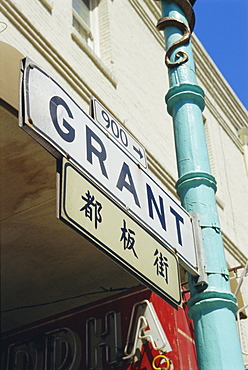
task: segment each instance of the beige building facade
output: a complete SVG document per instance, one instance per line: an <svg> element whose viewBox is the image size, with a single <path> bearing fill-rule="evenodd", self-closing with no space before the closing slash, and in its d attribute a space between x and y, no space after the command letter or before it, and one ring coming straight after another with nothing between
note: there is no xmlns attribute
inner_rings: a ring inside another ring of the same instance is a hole
<svg viewBox="0 0 248 370"><path fill-rule="evenodd" d="M108 0L2 0L0 17L1 77L1 208L2 331L7 332L47 317L94 301L112 295L114 291L124 287L139 286L139 281L117 265L73 230L56 218L56 159L18 127L18 106L20 59L28 57L56 81L84 111L89 112L91 99L93 95L127 131L145 148L149 175L178 203L175 187L177 172L172 119L167 112L164 97L169 88L167 70L164 64L164 36L156 28L156 24L161 15L158 2L147 0L128 0L124 1ZM247 319L248 291L248 245L247 241L248 207L248 118L246 110L225 80L195 35L193 34L192 41L198 81L206 94L203 116L212 173L218 182L216 197L226 256L234 292L238 283L242 282L238 295L241 311L239 325L244 362L248 364L248 323Z"/></svg>

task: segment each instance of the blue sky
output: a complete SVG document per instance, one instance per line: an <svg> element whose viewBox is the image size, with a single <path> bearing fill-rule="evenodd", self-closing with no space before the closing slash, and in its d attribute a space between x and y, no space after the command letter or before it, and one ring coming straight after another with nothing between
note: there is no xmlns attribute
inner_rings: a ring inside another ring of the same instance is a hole
<svg viewBox="0 0 248 370"><path fill-rule="evenodd" d="M196 19L196 23L194 31L197 36L215 63L245 107L248 109L248 0L197 0L194 6Z"/></svg>

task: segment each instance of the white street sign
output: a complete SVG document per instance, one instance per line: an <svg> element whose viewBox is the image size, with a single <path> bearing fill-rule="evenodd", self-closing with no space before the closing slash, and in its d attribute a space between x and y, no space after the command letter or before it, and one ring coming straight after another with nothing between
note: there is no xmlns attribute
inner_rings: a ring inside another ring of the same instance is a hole
<svg viewBox="0 0 248 370"><path fill-rule="evenodd" d="M91 115L93 119L94 119L104 127L108 130L108 131L116 140L127 152L145 168L147 168L146 155L145 150L141 144L119 123L101 103L92 96L91 103Z"/></svg>
<svg viewBox="0 0 248 370"><path fill-rule="evenodd" d="M196 266L196 259L191 219L189 214L167 194L165 190L155 182L151 176L137 164L136 160L126 152L106 130L83 111L58 83L37 66L27 60L24 60L21 97L19 125L31 135L56 157L66 156L75 165L79 168L106 192L127 209L129 213L133 216L145 227L154 233L172 250L176 250L181 264L192 274L197 275Z"/></svg>
<svg viewBox="0 0 248 370"><path fill-rule="evenodd" d="M181 299L178 261L176 255L158 238L153 235L130 215L129 212L122 207L103 191L94 183L68 161L64 159L62 166L62 179L58 193L61 195L60 204L59 217L82 234L115 261L155 292L175 306L180 305Z"/></svg>

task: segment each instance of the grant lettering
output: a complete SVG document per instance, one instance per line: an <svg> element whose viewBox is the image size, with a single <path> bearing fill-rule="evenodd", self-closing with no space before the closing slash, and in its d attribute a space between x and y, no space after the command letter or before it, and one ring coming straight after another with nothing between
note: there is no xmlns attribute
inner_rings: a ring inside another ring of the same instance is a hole
<svg viewBox="0 0 248 370"><path fill-rule="evenodd" d="M120 191L122 191L124 186L133 196L135 202L138 207L140 207L140 203L137 194L134 184L129 167L124 161L116 186ZM126 178L128 178L128 181L126 181Z"/></svg>
<svg viewBox="0 0 248 370"><path fill-rule="evenodd" d="M108 177L106 169L104 162L107 158L107 155L105 147L103 143L99 137L86 125L86 134L87 154L87 159L92 165L93 163L93 154L97 157L99 162L102 173L107 179Z"/></svg>
<svg viewBox="0 0 248 370"><path fill-rule="evenodd" d="M155 208L157 214L161 225L164 230L166 231L166 224L165 217L163 200L161 196L159 196L159 207L158 205L153 194L151 187L147 184L146 183L147 192L147 196L148 206L149 216L153 219L154 219L153 210Z"/></svg>
<svg viewBox="0 0 248 370"><path fill-rule="evenodd" d="M170 206L170 211L175 217L176 227L177 231L178 243L182 246L183 246L182 241L181 231L180 227L180 223L184 224L184 221L182 217L171 207Z"/></svg>
<svg viewBox="0 0 248 370"><path fill-rule="evenodd" d="M73 116L69 107L65 101L60 97L58 96L54 96L50 101L50 106L49 104L51 118L55 128L58 133L65 141L69 142L73 142L75 138L75 131L69 123L64 119L62 120L62 124L61 126L66 130L62 130L62 129L59 124L58 117L58 106L62 106L67 113L67 114L69 118L73 118Z"/></svg>

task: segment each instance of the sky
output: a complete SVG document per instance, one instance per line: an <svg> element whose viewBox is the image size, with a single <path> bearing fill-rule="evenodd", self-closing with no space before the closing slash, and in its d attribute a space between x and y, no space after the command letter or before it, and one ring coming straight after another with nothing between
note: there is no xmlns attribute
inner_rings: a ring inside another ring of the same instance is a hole
<svg viewBox="0 0 248 370"><path fill-rule="evenodd" d="M197 0L194 6L196 21L194 32L205 48L227 81L248 111L248 0Z"/></svg>

